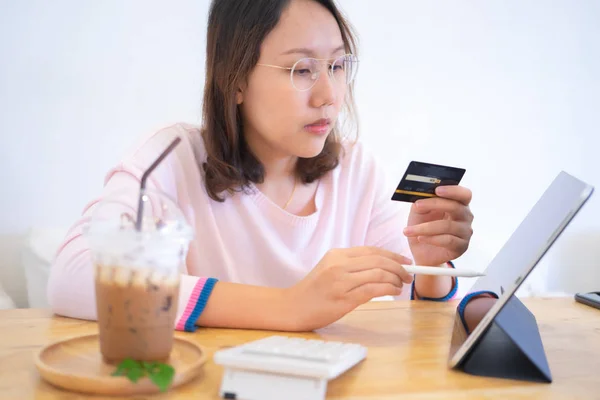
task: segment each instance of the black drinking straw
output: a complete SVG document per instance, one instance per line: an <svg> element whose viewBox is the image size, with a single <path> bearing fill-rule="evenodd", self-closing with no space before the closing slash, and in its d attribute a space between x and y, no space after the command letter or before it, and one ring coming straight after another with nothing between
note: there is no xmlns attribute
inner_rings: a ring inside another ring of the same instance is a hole
<svg viewBox="0 0 600 400"><path fill-rule="evenodd" d="M137 231L141 231L143 210L143 196L145 191L146 185L146 181L148 177L163 159L177 146L181 140L178 136L150 166L143 174L141 180L139 196L138 201L138 208L136 221L135 225Z"/></svg>

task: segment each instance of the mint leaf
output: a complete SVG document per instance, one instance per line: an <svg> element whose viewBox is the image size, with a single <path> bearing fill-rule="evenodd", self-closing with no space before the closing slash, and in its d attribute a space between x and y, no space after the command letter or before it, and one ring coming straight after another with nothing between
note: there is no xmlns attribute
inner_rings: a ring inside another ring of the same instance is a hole
<svg viewBox="0 0 600 400"><path fill-rule="evenodd" d="M172 381L175 374L175 370L172 366L164 364L156 364L151 373L149 373L149 377L153 383L159 387L162 392L166 391L170 385Z"/></svg>
<svg viewBox="0 0 600 400"><path fill-rule="evenodd" d="M126 375L129 380L135 383L142 377L146 374L145 373L144 370L140 367L136 368L133 368L127 371L127 375Z"/></svg>
<svg viewBox="0 0 600 400"><path fill-rule="evenodd" d="M141 365L137 362L131 359L127 358L122 361L117 367L116 371L114 372L113 372L112 376L123 376L128 374L128 371L133 370L141 370Z"/></svg>
<svg viewBox="0 0 600 400"><path fill-rule="evenodd" d="M154 362L155 363L151 363L143 361L142 364L142 365L147 373L149 375L156 372L158 369L158 363Z"/></svg>
<svg viewBox="0 0 600 400"><path fill-rule="evenodd" d="M144 361L140 362L130 359L125 359L118 365L116 370L112 374L112 376L126 376L131 381L135 383L142 377L147 376L163 392L167 390L171 384L176 371L169 365L156 362L152 363Z"/></svg>

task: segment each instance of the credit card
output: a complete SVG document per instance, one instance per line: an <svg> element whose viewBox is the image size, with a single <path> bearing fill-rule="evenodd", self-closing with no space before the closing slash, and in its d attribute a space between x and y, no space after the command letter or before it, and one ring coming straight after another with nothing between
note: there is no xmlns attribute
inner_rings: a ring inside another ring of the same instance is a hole
<svg viewBox="0 0 600 400"><path fill-rule="evenodd" d="M465 173L465 169L415 161L411 161L392 197L392 200L408 202L414 202L421 199L436 197L435 190L438 186L449 185L458 185Z"/></svg>

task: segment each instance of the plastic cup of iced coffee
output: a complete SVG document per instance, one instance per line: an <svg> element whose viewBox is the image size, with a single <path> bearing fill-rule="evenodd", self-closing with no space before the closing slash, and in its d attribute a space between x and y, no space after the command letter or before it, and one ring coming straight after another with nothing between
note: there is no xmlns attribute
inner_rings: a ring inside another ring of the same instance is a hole
<svg viewBox="0 0 600 400"><path fill-rule="evenodd" d="M105 361L114 364L128 358L139 361L167 361L172 350L180 281L192 232L181 211L173 200L161 192L143 189L143 191L122 191L106 197L95 206L86 234L94 265L95 291L100 350Z"/></svg>

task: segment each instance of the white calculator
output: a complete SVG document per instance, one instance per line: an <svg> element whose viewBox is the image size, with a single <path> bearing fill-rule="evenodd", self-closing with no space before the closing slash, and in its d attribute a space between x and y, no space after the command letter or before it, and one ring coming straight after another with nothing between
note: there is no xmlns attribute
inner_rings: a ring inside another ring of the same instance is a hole
<svg viewBox="0 0 600 400"><path fill-rule="evenodd" d="M268 400L272 399L301 400L319 400L325 398L328 381L337 377L364 359L367 354L367 348L358 344L297 338L282 336L271 336L266 338L215 352L214 362L225 367L219 395L225 399L248 400Z"/></svg>

